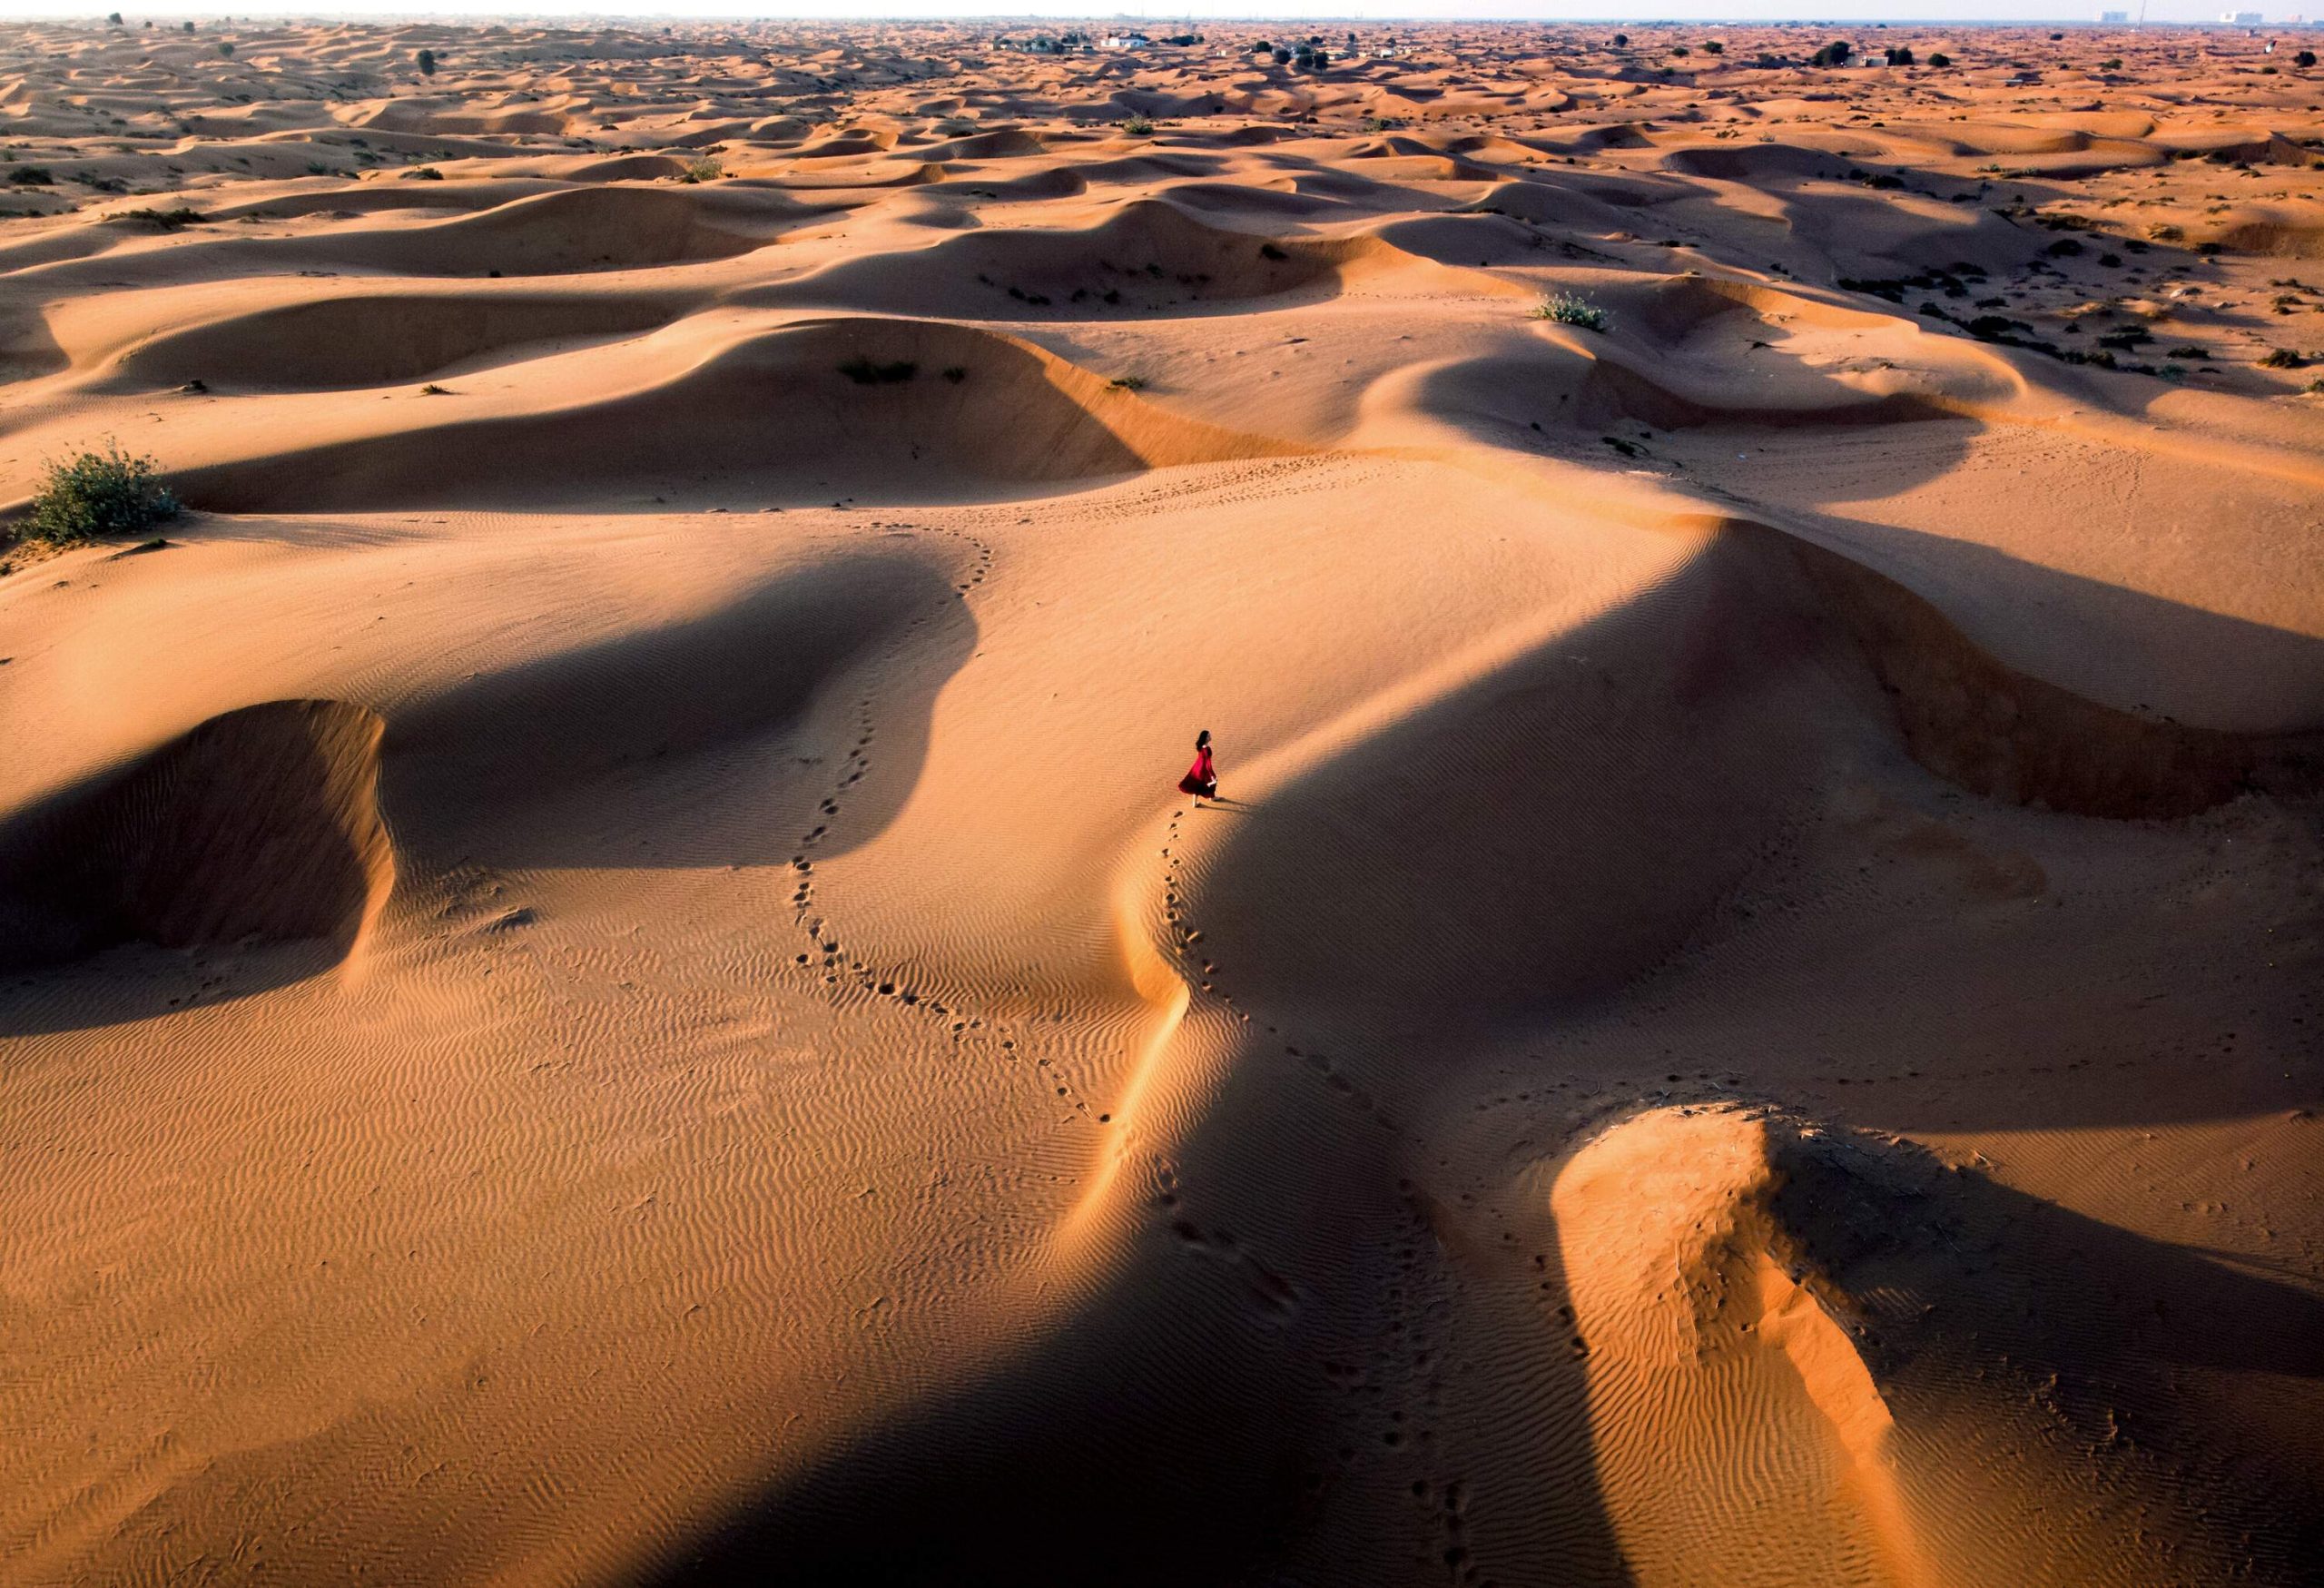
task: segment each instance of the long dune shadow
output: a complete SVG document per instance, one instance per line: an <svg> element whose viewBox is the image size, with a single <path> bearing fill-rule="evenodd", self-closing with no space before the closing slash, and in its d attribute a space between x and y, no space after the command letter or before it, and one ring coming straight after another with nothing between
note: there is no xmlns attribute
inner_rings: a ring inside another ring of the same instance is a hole
<svg viewBox="0 0 2324 1588"><path fill-rule="evenodd" d="M2053 678L2063 688L2101 683L2133 709L2161 717L2150 696L2184 669L2174 665L2192 657L2235 684L2221 698L2252 732L2293 733L2324 728L2324 639L2025 559L1974 541L1827 513L1786 508L1785 522L1837 554L1907 585L1937 607L1960 607L1968 599L2053 641L2063 627L2076 636L2073 650L2083 672Z"/></svg>
<svg viewBox="0 0 2324 1588"><path fill-rule="evenodd" d="M851 798L847 823L818 848L826 857L877 836L918 782L935 692L974 650L977 628L945 571L917 555L862 551L772 581L713 613L480 676L391 716L382 748L381 804L399 849L420 863L471 863L506 869L783 865L793 856L812 799L775 797L809 768L838 761L831 746L797 743L793 735L816 698L858 666L910 638L915 657L880 695L881 775Z"/></svg>
<svg viewBox="0 0 2324 1588"><path fill-rule="evenodd" d="M914 654L881 685L880 775L852 797L848 824L817 853L839 854L881 832L918 782L935 693L973 650L977 628L944 569L903 548L856 552L771 581L710 614L481 676L387 716L340 701L275 702L222 715L150 754L87 779L0 823L0 1035L108 1025L251 996L326 972L345 961L387 908L393 885L463 864L512 870L766 866L788 863L838 746L799 737L817 701L880 656L909 644Z"/></svg>
<svg viewBox="0 0 2324 1588"><path fill-rule="evenodd" d="M1511 1559L1553 1538L1565 1583L1621 1588L1628 1581L1589 1479L1585 1449L1540 1451L1530 1467L1502 1440L1512 1403L1558 1426L1578 1426L1583 1393L1579 1366L1555 1331L1480 1356L1479 1371L1499 1381L1485 1441L1423 1435L1383 1387L1399 1370L1385 1358L1434 1343L1437 1327L1417 1294L1442 1287L1441 1248L1403 1180L1404 1144L1334 1099L1301 1067L1255 1038L1227 1057L1218 1091L1177 1139L1141 1141L1104 1192L1102 1272L1087 1297L1033 1340L765 1485L640 1580L655 1588L717 1588L747 1583L962 1585L1411 1581L1416 1550L1442 1572L1446 1522L1411 1496L1472 1489L1523 1502ZM1481 1552L1503 1531L1497 1521L1455 1517L1452 1534ZM1541 1273L1508 1274L1502 1300L1532 1309ZM1563 1479L1545 1491L1534 1481L1547 1469Z"/></svg>
<svg viewBox="0 0 2324 1588"><path fill-rule="evenodd" d="M2324 730L2242 735L2114 710L1996 662L1929 602L1865 565L1764 526L1738 519L1650 595L1583 625L1271 788L1247 810L1191 812L1187 834L1213 847L1185 858L1176 929L1205 934L1184 971L1257 1016L1311 1037L1408 1032L1433 1042L1466 1032L1539 1035L1589 1021L1659 975L1837 784L1926 788L1928 774L2085 845L2122 822L2126 863L2152 863L2141 834L2250 794L2303 805L2324 791ZM1813 1028L1816 978L1801 976L1798 1011L1735 1016L1731 1031L1689 1033L1727 1051L1797 1050L1777 1022L1792 1016ZM1941 1077L1964 1069L1955 1026L1926 1021L1882 1035L1907 1066ZM1876 939L1851 966L1865 983L1893 976L1900 1009L1925 990L1927 969ZM2032 1118L2005 1096L1988 1122L2001 1129L2119 1121L2127 1100L2090 1087L2074 1104L2089 1116ZM2238 1108L2207 1075L2177 1090L2169 1118L2210 1118ZM2040 1009L2053 972L2037 960L2013 962L2009 984L1988 991ZM2293 1041L2305 993L2290 987L2245 1018ZM2242 1100L2256 1109L2312 1100L2313 1074L2294 1074ZM2324 678L2324 644L2269 629L2250 643L2279 647ZM1946 1129L1970 1129L1988 1112L1959 1095L1947 1100ZM2197 613L2226 650L2241 621ZM1386 1094L1413 1079L1404 1072L1351 1078ZM2041 1052L2055 1036L2038 1020L2024 1032L2028 1052ZM1989 929L1981 906L1964 912L1969 946ZM1793 984L1787 969L1770 964L1759 979L1771 989ZM2047 912L2019 927L2038 949ZM2158 912L2154 942L2171 938Z"/></svg>
<svg viewBox="0 0 2324 1588"><path fill-rule="evenodd" d="M1963 1459L1955 1440L1965 1418L1994 1436L2026 1405L2022 1386L2043 1386L2038 1400L2075 1435L2067 1445L2102 1487L2138 1494L2149 1524L2192 1531L2261 1583L2315 1583L2324 1552L2324 1436L2284 1436L2299 1415L2264 1433L2247 1423L2249 1396L2275 1400L2274 1380L2310 1405L2324 1392L2324 1292L2202 1251L2155 1239L2012 1189L1972 1169L1936 1169L1916 1148L1817 1143L1790 1155L1771 1209L1803 1242L1807 1257L1865 1309L1871 1327L1858 1345L1915 1444L1905 1463L1942 1469ZM1853 1157L1875 1164L1861 1179L1838 1167ZM2186 1394L2190 1379L2230 1390Z"/></svg>

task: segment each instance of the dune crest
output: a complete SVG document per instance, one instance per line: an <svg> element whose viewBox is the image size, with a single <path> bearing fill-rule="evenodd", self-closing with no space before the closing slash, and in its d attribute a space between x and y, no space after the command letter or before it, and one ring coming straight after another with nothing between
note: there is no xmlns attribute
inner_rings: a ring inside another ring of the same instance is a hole
<svg viewBox="0 0 2324 1588"><path fill-rule="evenodd" d="M1739 1112L1681 1110L1642 1115L1590 1141L1560 1169L1551 1193L1571 1295L1577 1352L1587 1356L1598 1465L1625 1554L1642 1585L1725 1580L1877 1584L1910 1588L1952 1580L1929 1560L1900 1485L1892 1413L1852 1336L1863 1329L1775 1206L1786 1178L1767 1122ZM1757 1543L1748 1565L1729 1556L1745 1516Z"/></svg>
<svg viewBox="0 0 2324 1588"><path fill-rule="evenodd" d="M2312 27L1447 22L625 21L169 18L0 24L0 1575L10 1588L151 1583L1148 1588L1345 1583L1368 1588L2313 1588L2324 1553L2324 130ZM1205 733L1216 797L1180 784Z"/></svg>

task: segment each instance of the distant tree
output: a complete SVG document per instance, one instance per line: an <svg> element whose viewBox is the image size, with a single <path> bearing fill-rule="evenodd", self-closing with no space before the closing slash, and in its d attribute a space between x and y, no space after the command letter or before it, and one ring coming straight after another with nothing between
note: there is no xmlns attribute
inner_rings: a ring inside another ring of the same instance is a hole
<svg viewBox="0 0 2324 1588"><path fill-rule="evenodd" d="M1953 64L1950 56L1943 52L1933 52L1928 58L1927 64L1934 68L1947 68Z"/></svg>
<svg viewBox="0 0 2324 1588"><path fill-rule="evenodd" d="M2313 50L2301 50L2295 54L2293 61L2295 65L2303 68L2313 68L2317 63L2318 57Z"/></svg>
<svg viewBox="0 0 2324 1588"><path fill-rule="evenodd" d="M1678 44L1670 47L1670 54L1676 56L1685 56L1690 53L1689 45Z"/></svg>
<svg viewBox="0 0 2324 1588"><path fill-rule="evenodd" d="M1628 35L1622 33L1619 33L1613 35L1612 44L1615 48L1627 48L1630 42Z"/></svg>
<svg viewBox="0 0 2324 1588"><path fill-rule="evenodd" d="M122 14L116 11L109 14L107 19L109 25L115 27L120 27L123 25Z"/></svg>
<svg viewBox="0 0 2324 1588"><path fill-rule="evenodd" d="M438 59L432 49L423 48L418 52L417 64L419 72L425 76L434 76L438 69Z"/></svg>
<svg viewBox="0 0 2324 1588"><path fill-rule="evenodd" d="M1292 51L1279 46L1272 51L1272 58L1277 65L1288 64L1293 59Z"/></svg>
<svg viewBox="0 0 2324 1588"><path fill-rule="evenodd" d="M189 35L194 33L196 29L194 22L188 20L182 25L182 31Z"/></svg>
<svg viewBox="0 0 2324 1588"><path fill-rule="evenodd" d="M220 40L216 46L217 53L222 57L231 58L235 53L236 46L232 40Z"/></svg>
<svg viewBox="0 0 2324 1588"><path fill-rule="evenodd" d="M1853 53L1853 45L1846 41L1834 41L1817 50L1811 63L1817 67L1837 67L1846 65Z"/></svg>
<svg viewBox="0 0 2324 1588"><path fill-rule="evenodd" d="M1891 66L1910 66L1915 64L1913 52L1908 46L1889 47L1886 52L1886 64Z"/></svg>
<svg viewBox="0 0 2324 1588"><path fill-rule="evenodd" d="M1716 55L1724 54L1724 42L1714 40L1703 44L1702 48L1706 54Z"/></svg>

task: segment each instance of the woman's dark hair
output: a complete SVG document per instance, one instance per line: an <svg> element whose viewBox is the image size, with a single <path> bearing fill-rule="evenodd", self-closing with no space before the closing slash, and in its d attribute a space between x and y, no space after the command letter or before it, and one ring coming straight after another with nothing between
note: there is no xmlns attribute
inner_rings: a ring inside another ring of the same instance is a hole
<svg viewBox="0 0 2324 1588"><path fill-rule="evenodd" d="M1211 737L1209 730L1201 730L1196 742L1196 748L1199 750L1206 746Z"/></svg>

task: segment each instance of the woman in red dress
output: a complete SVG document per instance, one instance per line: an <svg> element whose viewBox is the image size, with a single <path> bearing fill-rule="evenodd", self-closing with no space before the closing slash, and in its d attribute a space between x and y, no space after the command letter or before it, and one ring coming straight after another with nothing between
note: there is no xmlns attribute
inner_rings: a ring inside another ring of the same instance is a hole
<svg viewBox="0 0 2324 1588"><path fill-rule="evenodd" d="M1178 784L1181 791L1202 798L1216 798L1217 780L1210 743L1210 734L1205 729L1199 733L1196 745L1196 757L1193 764Z"/></svg>

